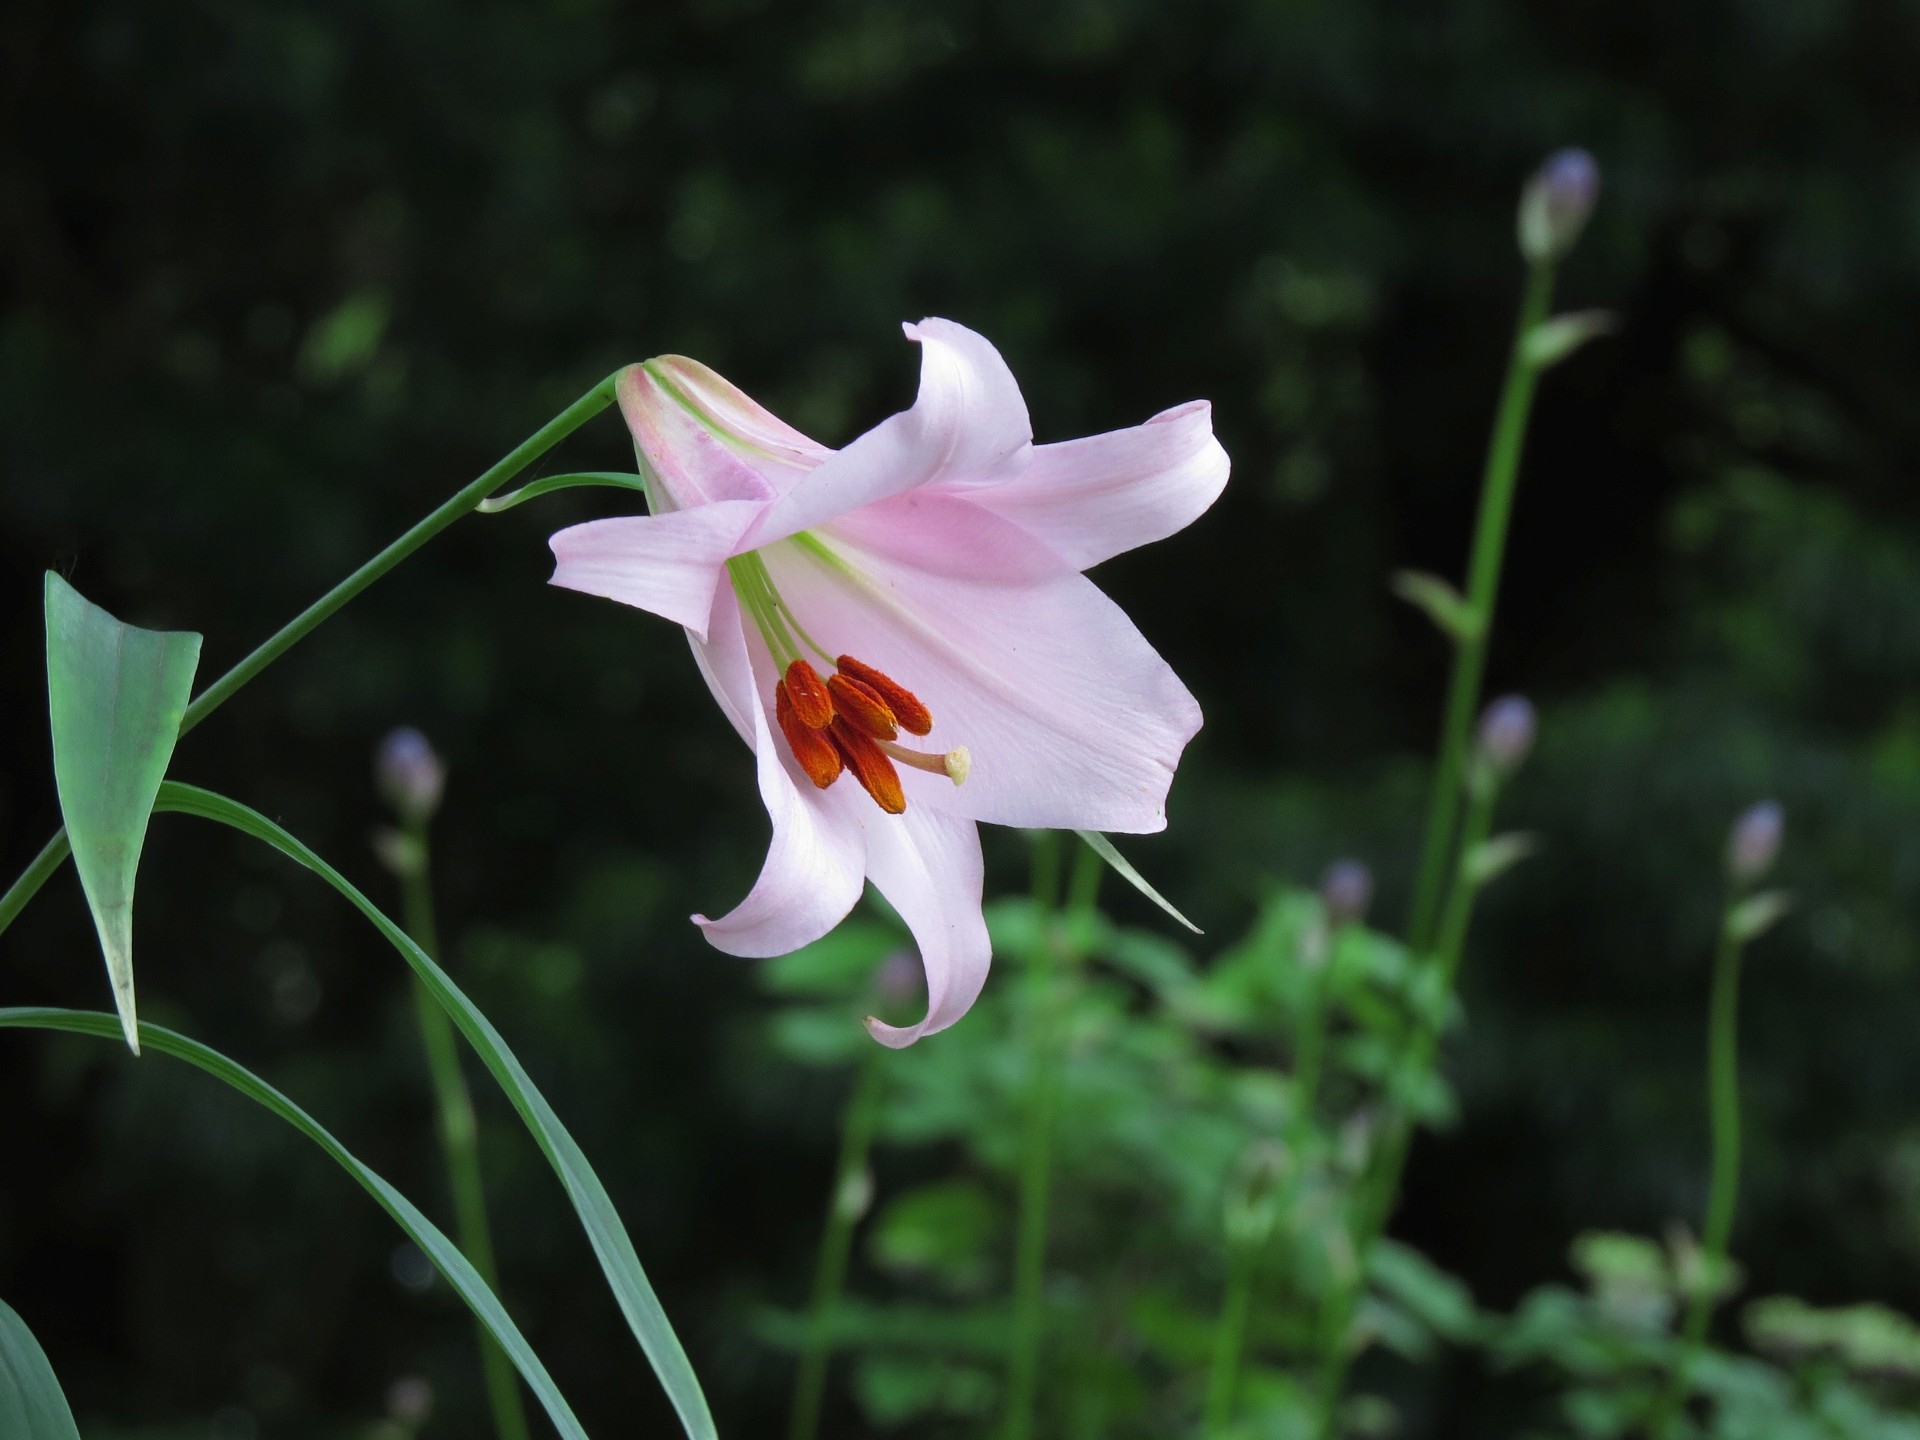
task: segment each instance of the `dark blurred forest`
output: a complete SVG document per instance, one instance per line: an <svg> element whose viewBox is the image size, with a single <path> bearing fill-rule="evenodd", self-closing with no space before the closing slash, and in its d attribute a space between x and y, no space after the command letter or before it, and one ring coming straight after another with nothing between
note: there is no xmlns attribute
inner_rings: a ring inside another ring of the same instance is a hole
<svg viewBox="0 0 1920 1440"><path fill-rule="evenodd" d="M1490 681L1540 704L1542 741L1504 816L1541 850L1486 898L1464 971L1467 1024L1449 1044L1462 1118L1417 1145L1395 1229L1497 1306L1564 1272L1573 1233L1697 1221L1706 1182L1701 1035L1725 826L1752 799L1782 801L1793 915L1753 950L1747 992L1748 1157L1737 1247L1757 1287L1920 1308L1920 85L1920 9L1910 0L1470 0L1426 7L1334 0L857 0L457 5L441 0L13 0L0 11L0 846L11 879L57 824L48 750L39 576L49 566L128 621L204 631L206 680L607 372L659 352L702 358L804 430L836 445L911 400L918 361L898 323L948 315L991 337L1022 381L1040 440L1111 429L1205 396L1235 468L1225 499L1189 531L1096 572L1198 694L1208 720L1174 787L1169 833L1125 848L1214 937L1240 934L1268 886L1355 854L1380 875L1382 924L1405 912L1447 651L1388 585L1401 567L1459 576L1522 272L1512 237L1517 188L1548 150L1585 145L1605 175L1599 211L1561 278L1562 303L1616 311L1619 329L1546 376L1522 482ZM755 1311L805 1297L845 1087L766 1053L755 965L710 951L685 916L731 905L759 866L766 829L751 770L670 625L548 586L548 532L622 507L613 492L578 491L458 524L183 742L172 771L269 812L387 902L370 756L391 726L419 725L450 761L435 872L450 970L504 1030L602 1171L729 1434L775 1433L793 1361L757 1336ZM444 1435L479 1434L468 1322L444 1287L420 1287L390 1222L300 1138L188 1069L81 1041L9 1032L1 1041L0 1294L34 1320L90 1437L320 1436L379 1413L397 1376L445 1377ZM258 846L170 815L155 820L138 892L141 1012L215 1044L275 1080L432 1211L440 1182L403 971L338 897ZM672 1422L545 1167L496 1092L480 1096L506 1295L590 1429L652 1435ZM68 869L0 941L0 999L105 1008L93 927ZM626 434L607 416L567 443L546 468L629 468ZM1431 1433L1473 1435L1485 1380L1463 1361ZM990 835L989 893L1025 886L1025 846ZM1110 887L1129 924L1164 923Z"/></svg>

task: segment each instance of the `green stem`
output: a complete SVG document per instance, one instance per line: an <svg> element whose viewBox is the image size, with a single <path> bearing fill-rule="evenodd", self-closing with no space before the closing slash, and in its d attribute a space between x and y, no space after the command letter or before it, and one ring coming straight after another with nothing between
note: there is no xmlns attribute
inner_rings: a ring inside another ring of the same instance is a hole
<svg viewBox="0 0 1920 1440"><path fill-rule="evenodd" d="M1057 837L1045 831L1035 840L1034 883L1040 933L1030 985L1035 998L1029 1063L1031 1080L1020 1159L1013 1309L1009 1347L1008 1395L1003 1440L1030 1440L1033 1434L1044 1326L1043 1289L1051 1181L1052 1138L1064 1068L1064 1028L1068 1000L1056 974L1056 954L1068 969L1077 959L1079 924L1093 909L1103 864L1089 846L1080 845L1070 888L1070 924L1064 939L1054 933L1053 898L1058 886L1059 859Z"/></svg>
<svg viewBox="0 0 1920 1440"><path fill-rule="evenodd" d="M1338 1407L1353 1356L1349 1341L1353 1317L1366 1286L1372 1252L1391 1215L1410 1148L1416 1119L1402 1097L1390 1110L1379 1161L1361 1181L1356 1199L1356 1223L1353 1234L1353 1271L1346 1284L1332 1287L1322 1318L1318 1437L1328 1440L1336 1433ZM1469 786L1467 811L1456 856L1455 872L1432 961L1438 977L1429 1014L1421 1017L1409 1047L1406 1073L1416 1086L1434 1064L1449 996L1453 991L1479 887L1469 872L1469 863L1490 832L1498 786L1489 780Z"/></svg>
<svg viewBox="0 0 1920 1440"><path fill-rule="evenodd" d="M807 1333L795 1387L789 1431L790 1440L812 1440L817 1435L832 1347L832 1325L843 1291L854 1229L865 1209L868 1161L879 1115L883 1084L882 1059L888 1052L877 1045L870 1046L845 1113L839 1156L816 1268Z"/></svg>
<svg viewBox="0 0 1920 1440"><path fill-rule="evenodd" d="M1471 732L1479 704L1505 546L1527 426L1540 367L1526 355L1526 341L1547 316L1553 288L1553 268L1544 262L1533 266L1528 277L1504 386L1489 446L1470 562L1467 600L1472 626L1457 642L1409 929L1409 941L1416 953L1427 949L1433 938L1432 927L1441 906Z"/></svg>
<svg viewBox="0 0 1920 1440"><path fill-rule="evenodd" d="M1731 894L1721 920L1710 1000L1707 1073L1712 1152L1710 1187L1701 1246L1699 1284L1689 1299L1680 1354L1665 1401L1651 1432L1656 1437L1664 1435L1685 1398L1689 1376L1701 1350L1727 1258L1737 1200L1741 1143L1740 1098L1738 1072L1738 1010L1742 946L1730 922L1740 896Z"/></svg>
<svg viewBox="0 0 1920 1440"><path fill-rule="evenodd" d="M184 713L179 733L191 730L258 674L357 595L535 461L613 402L617 373L607 377L462 490L449 499L293 619L195 698ZM4 931L70 852L63 827L0 899L0 931Z"/></svg>
<svg viewBox="0 0 1920 1440"><path fill-rule="evenodd" d="M478 1150L477 1124L471 1096L460 1065L456 1035L451 1019L416 975L411 979L416 1012L435 1100L437 1128L453 1200L459 1247L490 1289L498 1293L497 1269ZM528 1440L529 1430L513 1366L482 1324L476 1331L490 1408L500 1440ZM438 958L439 948L431 887L426 823L423 819L408 826L413 862L403 876L405 929L428 956Z"/></svg>
<svg viewBox="0 0 1920 1440"><path fill-rule="evenodd" d="M1242 1364L1246 1329L1250 1311L1256 1260L1255 1246L1237 1242L1231 1246L1228 1281L1217 1326L1206 1404L1204 1433L1210 1437L1221 1435L1230 1423Z"/></svg>

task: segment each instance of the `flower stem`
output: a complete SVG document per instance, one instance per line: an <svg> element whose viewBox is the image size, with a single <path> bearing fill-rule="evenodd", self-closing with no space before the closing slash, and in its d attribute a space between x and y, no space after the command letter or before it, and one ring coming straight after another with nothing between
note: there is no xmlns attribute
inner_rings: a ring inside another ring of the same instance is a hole
<svg viewBox="0 0 1920 1440"><path fill-rule="evenodd" d="M1204 1434L1210 1438L1222 1434L1230 1423L1243 1359L1246 1328L1250 1310L1257 1256L1255 1246L1240 1241L1230 1246L1228 1281L1216 1330L1205 1412Z"/></svg>
<svg viewBox="0 0 1920 1440"><path fill-rule="evenodd" d="M789 1431L790 1440L812 1440L817 1435L832 1345L832 1323L842 1295L854 1228L866 1207L867 1166L880 1109L883 1076L881 1066L886 1051L875 1044L866 1054L844 1116L840 1150L814 1278L810 1315L794 1393Z"/></svg>
<svg viewBox="0 0 1920 1440"><path fill-rule="evenodd" d="M453 1022L416 975L412 981L414 1002L436 1105L437 1129L454 1205L460 1249L492 1291L498 1294L497 1270L478 1151L477 1125L470 1092L461 1069ZM421 819L407 826L414 858L403 875L405 929L429 957L440 958L431 885L426 821ZM476 1329L489 1403L500 1440L528 1440L529 1430L513 1365L482 1325Z"/></svg>
<svg viewBox="0 0 1920 1440"><path fill-rule="evenodd" d="M1527 355L1527 340L1549 313L1554 275L1552 265L1538 262L1530 269L1485 467L1469 570L1467 602L1472 625L1457 641L1408 935L1415 952L1428 949L1441 908L1473 719L1479 706L1487 651L1520 462L1540 366Z"/></svg>
<svg viewBox="0 0 1920 1440"><path fill-rule="evenodd" d="M1335 1435L1338 1409L1352 1357L1349 1341L1353 1317L1366 1286L1372 1252L1390 1218L1411 1144L1416 1118L1404 1094L1391 1107L1380 1158L1359 1183L1352 1236L1353 1266L1346 1283L1334 1286L1322 1314L1321 1373L1317 1435L1324 1440ZM1490 832L1498 786L1488 783L1466 786L1469 798L1444 914L1431 962L1439 979L1432 992L1432 1011L1419 1018L1403 1072L1417 1084L1434 1064L1447 1004L1455 983L1479 887L1469 872L1469 863Z"/></svg>
<svg viewBox="0 0 1920 1440"><path fill-rule="evenodd" d="M1744 949L1731 922L1739 897L1737 886L1729 898L1721 921L1710 1000L1707 1073L1712 1152L1710 1187L1700 1255L1699 1283L1688 1301L1681 1351L1663 1406L1650 1433L1656 1437L1664 1435L1685 1398L1689 1376L1698 1358L1726 1262L1737 1200L1741 1142L1740 1102L1737 1047L1740 969Z"/></svg>
<svg viewBox="0 0 1920 1440"><path fill-rule="evenodd" d="M294 618L195 698L184 713L179 733L187 733L279 657L373 583L584 424L612 403L618 374L608 376L458 493L442 504ZM4 931L70 852L63 827L0 899L0 931Z"/></svg>
<svg viewBox="0 0 1920 1440"><path fill-rule="evenodd" d="M1043 1288L1050 1194L1052 1134L1063 1075L1067 994L1056 973L1056 957L1068 969L1077 961L1079 923L1092 911L1103 866L1096 852L1083 844L1078 850L1068 900L1069 925L1064 939L1056 934L1053 913L1059 873L1058 837L1048 831L1035 838L1034 885L1040 934L1029 981L1033 998L1029 1071L1031 1079L1020 1160L1013 1310L1009 1349L1008 1396L1002 1440L1032 1440L1044 1326Z"/></svg>

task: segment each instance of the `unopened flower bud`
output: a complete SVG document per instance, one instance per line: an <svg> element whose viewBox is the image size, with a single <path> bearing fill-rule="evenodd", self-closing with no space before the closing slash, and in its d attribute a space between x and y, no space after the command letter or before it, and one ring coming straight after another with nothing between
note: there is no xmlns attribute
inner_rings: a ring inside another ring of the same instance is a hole
<svg viewBox="0 0 1920 1440"><path fill-rule="evenodd" d="M1740 815L1730 831L1727 854L1727 865L1730 878L1741 884L1750 884L1762 877L1773 865L1782 843L1784 828L1784 812L1777 802L1769 800L1755 803Z"/></svg>
<svg viewBox="0 0 1920 1440"><path fill-rule="evenodd" d="M388 1415L395 1420L416 1425L425 1421L432 1413L434 1396L430 1382L418 1376L406 1376L397 1380L390 1386L387 1397Z"/></svg>
<svg viewBox="0 0 1920 1440"><path fill-rule="evenodd" d="M1321 879L1319 890L1329 923L1336 927L1363 920L1369 907L1373 891L1373 877L1368 867L1358 860L1342 859L1328 866Z"/></svg>
<svg viewBox="0 0 1920 1440"><path fill-rule="evenodd" d="M900 949L889 954L875 974L874 987L878 1000L889 1010L907 1011L916 1005L924 1005L925 989L924 969L918 953L910 949Z"/></svg>
<svg viewBox="0 0 1920 1440"><path fill-rule="evenodd" d="M1501 779L1513 774L1525 760L1533 745L1536 729L1535 709L1526 698L1515 695L1496 699L1483 713L1478 729L1478 750L1485 764Z"/></svg>
<svg viewBox="0 0 1920 1440"><path fill-rule="evenodd" d="M1598 166L1591 154L1579 148L1563 149L1549 156L1523 189L1518 215L1518 242L1523 256L1531 263L1550 263L1560 260L1573 248L1584 228L1596 202L1600 181Z"/></svg>
<svg viewBox="0 0 1920 1440"><path fill-rule="evenodd" d="M390 732L380 744L376 759L376 778L380 791L405 821L418 822L428 819L438 810L443 795L446 775L444 764L421 732L411 727L401 727Z"/></svg>

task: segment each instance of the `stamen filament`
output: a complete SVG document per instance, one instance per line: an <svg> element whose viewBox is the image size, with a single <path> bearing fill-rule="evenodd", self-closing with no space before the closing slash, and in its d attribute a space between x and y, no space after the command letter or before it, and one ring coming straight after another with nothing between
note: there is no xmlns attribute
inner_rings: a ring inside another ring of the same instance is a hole
<svg viewBox="0 0 1920 1440"><path fill-rule="evenodd" d="M890 741L875 739L875 745L895 761L929 773L946 775L956 786L964 783L970 772L970 752L964 745L938 755L913 750Z"/></svg>

